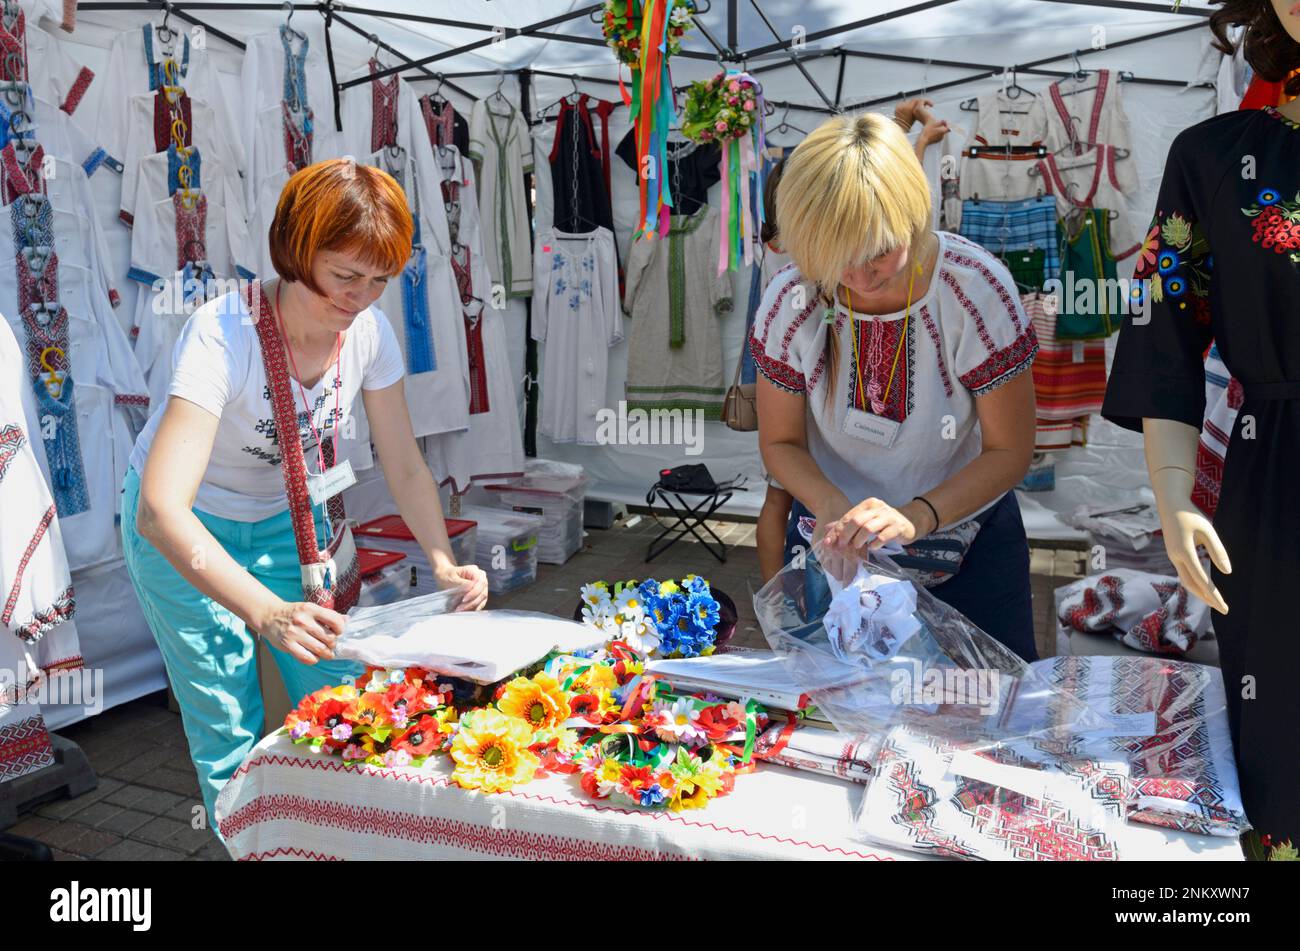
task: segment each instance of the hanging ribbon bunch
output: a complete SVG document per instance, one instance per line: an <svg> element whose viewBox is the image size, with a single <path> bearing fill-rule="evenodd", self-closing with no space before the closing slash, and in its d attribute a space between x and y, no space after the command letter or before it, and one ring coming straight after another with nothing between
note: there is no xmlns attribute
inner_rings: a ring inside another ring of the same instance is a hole
<svg viewBox="0 0 1300 951"><path fill-rule="evenodd" d="M640 216L635 236L646 234L667 235L673 200L666 176L668 132L674 117L674 109L669 59L680 48L683 35L690 26L694 0L607 0L604 24L606 40L620 60L632 66L632 93L628 93L620 78L620 90L633 118L639 173Z"/></svg>
<svg viewBox="0 0 1300 951"><path fill-rule="evenodd" d="M764 178L761 157L766 148L763 119L765 106L761 85L748 73L730 69L706 81L693 83L687 95L682 131L687 138L703 144L717 141L721 151L720 168L722 185L718 271L752 264L754 243L765 219L763 200Z"/></svg>

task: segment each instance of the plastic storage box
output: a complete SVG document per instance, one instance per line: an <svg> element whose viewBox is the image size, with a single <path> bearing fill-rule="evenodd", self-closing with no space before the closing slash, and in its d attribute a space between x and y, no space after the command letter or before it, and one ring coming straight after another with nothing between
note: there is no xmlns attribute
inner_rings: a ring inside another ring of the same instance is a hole
<svg viewBox="0 0 1300 951"><path fill-rule="evenodd" d="M531 583L536 579L538 559L538 539L545 523L541 516L508 510L473 506L462 506L461 514L477 522L477 548L474 562L487 573L490 593L499 594L508 592Z"/></svg>
<svg viewBox="0 0 1300 951"><path fill-rule="evenodd" d="M362 524L353 532L358 544L374 549L401 553L407 557L401 565L406 568L410 577L410 596L433 593L437 590L428 560L400 515L394 514L378 518ZM459 564L473 564L476 559L477 526L473 520L447 518L446 523L454 559Z"/></svg>
<svg viewBox="0 0 1300 951"><path fill-rule="evenodd" d="M549 564L563 564L582 548L585 495L588 481L582 466L546 460L531 459L527 461L524 475L508 482L486 485L485 489L494 494L501 508L541 516L544 524L538 535L537 561Z"/></svg>
<svg viewBox="0 0 1300 951"><path fill-rule="evenodd" d="M361 590L357 602L359 606L369 606L393 603L411 597L410 571L403 563L406 558L405 554L377 549L370 549L358 546L357 553L362 579Z"/></svg>

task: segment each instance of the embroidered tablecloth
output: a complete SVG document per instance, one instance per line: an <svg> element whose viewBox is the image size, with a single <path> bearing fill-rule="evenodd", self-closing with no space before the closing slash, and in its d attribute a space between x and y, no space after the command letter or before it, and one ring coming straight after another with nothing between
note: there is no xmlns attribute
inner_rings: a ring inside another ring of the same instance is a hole
<svg viewBox="0 0 1300 951"><path fill-rule="evenodd" d="M232 857L242 860L295 859L444 859L467 858L554 859L844 859L875 860L916 859L922 856L865 844L850 838L864 786L766 764L739 778L733 794L710 802L706 808L678 813L636 811L586 799L574 776L550 776L502 794L484 795L449 784L450 762L433 759L422 769L346 768L340 759L311 753L282 735L263 738L219 795L215 816ZM1150 845L1125 857L1152 859L1241 859L1236 841L1147 827L1132 827L1134 841Z"/></svg>

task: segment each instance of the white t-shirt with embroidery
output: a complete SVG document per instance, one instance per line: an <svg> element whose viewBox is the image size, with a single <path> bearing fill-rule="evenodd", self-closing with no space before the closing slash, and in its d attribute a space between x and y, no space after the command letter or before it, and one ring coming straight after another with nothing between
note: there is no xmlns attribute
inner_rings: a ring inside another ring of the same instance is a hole
<svg viewBox="0 0 1300 951"><path fill-rule="evenodd" d="M876 496L895 508L936 487L975 458L982 449L975 400L1030 368L1039 345L1009 272L989 251L957 235L940 231L938 257L929 287L912 303L910 314L856 315L861 386L852 365L854 349L845 306L837 301L834 318L793 264L779 272L766 288L749 343L759 372L779 388L807 395L807 437L810 454L830 481L854 503ZM902 424L888 448L843 431L850 405L871 413L865 390L870 377L871 334L882 334L880 352L884 355L881 388L889 387L882 416ZM832 326L839 339L835 393L827 402L827 335Z"/></svg>
<svg viewBox="0 0 1300 951"><path fill-rule="evenodd" d="M211 456L195 498L195 508L220 517L243 522L261 521L288 509L272 405L256 329L241 294L233 293L216 298L197 309L187 322L173 350L174 371L167 395L183 397L220 418ZM335 432L336 393L339 419L347 420L360 391L382 389L402 379L404 371L402 353L388 319L372 306L358 315L347 332L341 356L304 395L296 381L290 379L308 471L319 470L315 432L327 437ZM131 455L131 465L141 473L166 403L155 408ZM347 458L346 438L351 430L345 423L341 428L337 458ZM312 407L310 425L305 405Z"/></svg>

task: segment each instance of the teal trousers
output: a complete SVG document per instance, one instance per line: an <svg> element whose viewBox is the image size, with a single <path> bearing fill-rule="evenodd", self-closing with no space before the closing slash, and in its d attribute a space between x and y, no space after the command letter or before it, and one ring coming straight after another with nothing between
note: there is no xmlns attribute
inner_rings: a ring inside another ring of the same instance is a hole
<svg viewBox="0 0 1300 951"><path fill-rule="evenodd" d="M161 652L173 692L181 709L183 723L210 827L216 828L214 806L219 791L260 738L263 710L257 667L257 639L237 616L193 587L135 527L141 478L129 467L123 485L121 528L126 565L148 624ZM232 558L276 595L287 601L303 600L296 545L289 510L259 522L239 522L195 510L195 514ZM292 703L318 689L360 677L365 666L337 659L308 665L269 645ZM324 544L323 527L317 518L318 543ZM271 731L281 724L265 724Z"/></svg>

